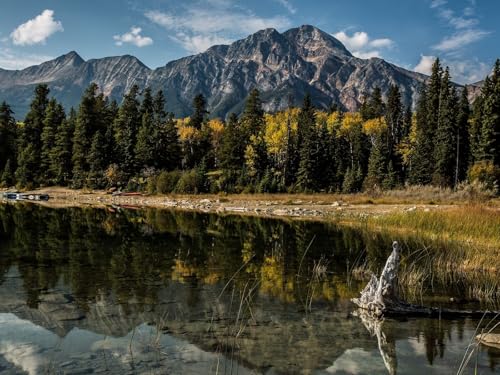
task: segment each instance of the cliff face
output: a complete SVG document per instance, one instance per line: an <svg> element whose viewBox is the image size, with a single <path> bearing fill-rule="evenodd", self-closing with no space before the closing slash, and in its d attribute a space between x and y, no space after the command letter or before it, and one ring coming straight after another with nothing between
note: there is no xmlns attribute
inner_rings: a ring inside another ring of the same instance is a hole
<svg viewBox="0 0 500 375"><path fill-rule="evenodd" d="M255 87L260 89L266 110L273 111L286 107L290 99L298 105L307 91L311 94L315 105L324 108L335 102L348 110L358 109L363 97L368 94L377 86L381 88L383 95L387 94L391 85L399 85L405 105L414 103L426 76L403 69L378 58L364 60L355 57L334 37L312 26L303 26L280 33L273 29L262 30L228 46L215 46L200 54L179 59L154 70L149 69L133 56L110 57L85 61L75 52L71 52L54 60L19 71L0 70L0 100L5 100L11 104L18 118L22 118L28 109L34 87L38 83L48 83L54 96L67 107L77 106L82 93L91 82L96 82L104 93L111 98L119 100L135 83L141 87L150 86L155 90L161 89L165 91L169 109L179 116L190 115L191 103L195 95L202 93L207 99L212 116L224 116L231 112L240 112L250 90Z"/></svg>

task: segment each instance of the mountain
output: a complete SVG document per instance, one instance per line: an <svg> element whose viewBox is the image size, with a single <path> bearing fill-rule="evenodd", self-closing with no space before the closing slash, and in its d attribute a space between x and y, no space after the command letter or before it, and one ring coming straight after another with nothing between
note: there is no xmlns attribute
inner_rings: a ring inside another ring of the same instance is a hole
<svg viewBox="0 0 500 375"><path fill-rule="evenodd" d="M28 109L35 85L43 82L48 84L53 95L67 108L78 105L82 93L91 82L96 82L104 93L111 98L118 100L136 83L140 87L151 86L153 90L163 89L166 95L168 109L174 112L176 116L188 116L191 112L191 103L194 96L200 93L206 97L211 115L223 117L231 112L240 112L250 90L255 87L260 90L266 111L273 111L286 107L290 99L295 104L300 104L305 93L310 92L315 105L325 108L335 102L348 110L357 110L363 98L377 86L381 88L383 95L387 95L391 85L399 85L404 104L414 104L419 91L427 76L404 69L378 58L365 60L354 57L342 43L329 34L307 25L280 33L274 29L265 29L228 45L213 46L205 52L173 61L152 71L133 56L110 57L85 61L75 52L71 52L56 59L18 71L0 70L0 101L6 100L12 107L18 118L22 118Z"/></svg>

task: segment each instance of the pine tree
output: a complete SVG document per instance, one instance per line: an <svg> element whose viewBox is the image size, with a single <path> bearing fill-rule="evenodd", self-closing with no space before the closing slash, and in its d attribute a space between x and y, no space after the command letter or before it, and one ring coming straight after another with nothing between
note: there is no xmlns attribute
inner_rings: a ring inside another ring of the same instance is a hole
<svg viewBox="0 0 500 375"><path fill-rule="evenodd" d="M41 171L41 183L48 184L54 183L54 175L51 167L54 163L52 159L53 153L53 149L55 146L56 135L65 117L64 109L55 99L51 99L48 104L46 111L44 122L44 125L41 136L41 161L40 165Z"/></svg>
<svg viewBox="0 0 500 375"><path fill-rule="evenodd" d="M116 152L119 164L122 171L128 178L136 172L135 153L135 149L138 130L141 124L141 119L137 97L139 89L135 84L131 89L128 94L125 95L123 102L118 112L117 118L114 123L117 152Z"/></svg>
<svg viewBox="0 0 500 375"><path fill-rule="evenodd" d="M90 169L89 172L87 185L92 188L95 189L104 187L104 171L106 167L106 163L104 151L105 149L105 139L101 132L97 131L93 137L88 157L88 161Z"/></svg>
<svg viewBox="0 0 500 375"><path fill-rule="evenodd" d="M138 131L137 140L135 148L135 152L137 164L141 167L148 167L153 166L155 157L156 156L155 149L155 130L153 126L153 114L147 111L142 114L142 122L141 126Z"/></svg>
<svg viewBox="0 0 500 375"><path fill-rule="evenodd" d="M259 91L256 89L252 89L245 103L245 107L241 116L240 123L242 134L245 140L249 140L252 135L256 135L260 133L264 125L264 112L262 108L262 104Z"/></svg>
<svg viewBox="0 0 500 375"><path fill-rule="evenodd" d="M7 163L8 161L10 170L8 174L12 174L15 169L17 149L17 126L11 108L5 101L0 104L0 174L7 169Z"/></svg>
<svg viewBox="0 0 500 375"><path fill-rule="evenodd" d="M456 151L456 160L455 185L466 179L468 169L470 165L470 144L469 129L470 107L468 97L468 92L467 87L464 87L461 94L460 101L458 105L457 124L457 134L456 138L457 142Z"/></svg>
<svg viewBox="0 0 500 375"><path fill-rule="evenodd" d="M18 162L18 167L16 171L16 179L23 187L26 184L35 185L39 184L41 151L41 134L43 129L46 109L48 104L48 100L49 90L47 84L40 84L35 89L34 98L30 105L30 110L26 116L19 139L19 148L20 152Z"/></svg>
<svg viewBox="0 0 500 375"><path fill-rule="evenodd" d="M433 132L428 121L428 117L427 110L428 106L427 89L423 88L421 92L416 111L416 142L415 151L412 160L412 166L409 178L410 183L418 185L424 185L430 183L432 178L433 165L432 156L434 150L432 140Z"/></svg>
<svg viewBox="0 0 500 375"><path fill-rule="evenodd" d="M11 186L15 183L14 172L13 168L12 167L11 159L9 157L6 162L4 166L3 170L0 176L0 186L6 187L10 187Z"/></svg>
<svg viewBox="0 0 500 375"><path fill-rule="evenodd" d="M64 120L60 126L55 137L55 143L50 158L52 163L50 167L51 172L54 177L54 182L58 185L66 186L71 182L72 168L73 134L76 124L76 113L73 108L71 110L68 119Z"/></svg>
<svg viewBox="0 0 500 375"><path fill-rule="evenodd" d="M366 121L363 127L364 132L370 137L372 145L368 163L367 175L364 182L365 188L383 188L383 183L388 177L388 166L390 161L390 155L388 147L389 130L385 118L381 117Z"/></svg>
<svg viewBox="0 0 500 375"><path fill-rule="evenodd" d="M237 115L231 112L225 126L220 151L220 155L218 156L221 168L230 175L235 171L239 170L243 167L245 146L241 138L240 126Z"/></svg>
<svg viewBox="0 0 500 375"><path fill-rule="evenodd" d="M440 86L441 90L439 101L438 118L437 128L435 131L434 166L432 180L435 185L446 187L452 186L454 182L456 159L456 113L457 101L455 89L451 85L448 67L443 76L442 81Z"/></svg>
<svg viewBox="0 0 500 375"><path fill-rule="evenodd" d="M190 121L189 125L199 130L202 128L202 125L206 120L209 113L207 110L207 103L205 98L202 94L198 94L193 100L193 107L194 111Z"/></svg>
<svg viewBox="0 0 500 375"><path fill-rule="evenodd" d="M385 112L385 104L382 98L381 88L375 87L368 100L362 106L360 112L363 119L365 121L383 116Z"/></svg>
<svg viewBox="0 0 500 375"><path fill-rule="evenodd" d="M154 147L155 151L155 168L171 171L179 168L181 159L181 149L177 129L173 118L173 114L169 114L165 120L159 124L155 130L155 143Z"/></svg>
<svg viewBox="0 0 500 375"><path fill-rule="evenodd" d="M319 158L321 157L320 152L318 133L316 127L316 117L314 107L313 107L310 95L306 95L303 104L299 117L298 131L300 139L300 161L297 176L297 185L301 191L314 191L318 189L317 173Z"/></svg>
<svg viewBox="0 0 500 375"><path fill-rule="evenodd" d="M86 90L82 97L76 119L76 123L74 132L72 162L73 160L73 186L77 188L82 187L86 180L89 169L87 155L91 145L93 135L101 123L103 114L98 111L99 104L98 103L97 92L98 88L96 84L92 83Z"/></svg>
<svg viewBox="0 0 500 375"><path fill-rule="evenodd" d="M147 87L144 89L142 102L140 108L141 117L142 116L147 113L153 115L154 111L154 103L150 87Z"/></svg>

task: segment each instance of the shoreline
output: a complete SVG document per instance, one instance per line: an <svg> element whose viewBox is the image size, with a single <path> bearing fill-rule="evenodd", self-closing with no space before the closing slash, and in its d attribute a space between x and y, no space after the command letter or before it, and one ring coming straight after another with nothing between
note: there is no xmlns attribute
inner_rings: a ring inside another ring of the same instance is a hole
<svg viewBox="0 0 500 375"><path fill-rule="evenodd" d="M450 209L464 204L452 204L448 203L440 204L418 202L414 203L405 201L389 203L379 203L364 195L319 194L245 194L223 195L208 194L198 195L140 195L128 196L112 195L102 190L85 191L54 187L32 190L24 193L47 194L51 197L49 201L32 201L30 202L53 208L74 207L100 207L117 206L125 208L159 208L220 214L224 213L265 217L301 219L318 221L346 219L350 221L355 219L364 220L369 217L398 213L421 211L427 212ZM8 191L4 189L0 192Z"/></svg>

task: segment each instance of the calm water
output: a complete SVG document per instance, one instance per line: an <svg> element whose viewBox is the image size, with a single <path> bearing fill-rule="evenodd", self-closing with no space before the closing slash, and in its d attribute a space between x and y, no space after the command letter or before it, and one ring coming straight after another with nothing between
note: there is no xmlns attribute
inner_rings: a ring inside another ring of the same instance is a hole
<svg viewBox="0 0 500 375"><path fill-rule="evenodd" d="M351 271L363 264L374 270L379 269L388 255L392 238L322 224L156 210L82 209L50 209L28 205L0 205L0 374L73 374L77 373L148 374L455 374L478 322L470 320L409 319L404 321L388 320L378 323L358 317L349 299L357 295L367 281ZM500 374L500 350L482 348L465 373ZM441 284L419 296L427 303L436 305L460 293L461 287ZM404 241L407 253L419 249L410 241Z"/></svg>

